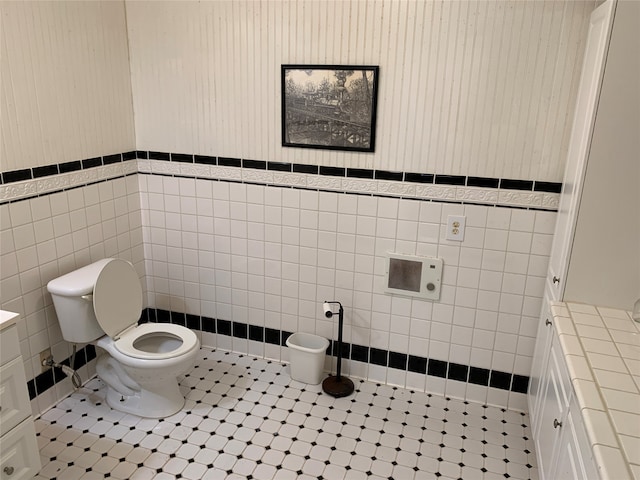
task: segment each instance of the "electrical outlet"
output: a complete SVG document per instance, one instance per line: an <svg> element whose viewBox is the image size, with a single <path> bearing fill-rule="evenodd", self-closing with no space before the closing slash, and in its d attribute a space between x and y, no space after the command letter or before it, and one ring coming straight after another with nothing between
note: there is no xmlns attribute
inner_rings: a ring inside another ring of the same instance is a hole
<svg viewBox="0 0 640 480"><path fill-rule="evenodd" d="M45 365L45 361L52 356L50 347L47 349L40 352L40 363L42 367L42 372L49 370L51 367Z"/></svg>
<svg viewBox="0 0 640 480"><path fill-rule="evenodd" d="M446 239L453 241L464 241L465 224L466 216L457 216L449 215L447 221L447 228Z"/></svg>

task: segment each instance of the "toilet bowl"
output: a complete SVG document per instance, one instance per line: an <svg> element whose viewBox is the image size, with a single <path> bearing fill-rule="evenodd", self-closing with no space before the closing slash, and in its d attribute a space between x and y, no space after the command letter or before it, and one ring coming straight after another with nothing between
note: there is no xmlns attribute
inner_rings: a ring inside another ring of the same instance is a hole
<svg viewBox="0 0 640 480"><path fill-rule="evenodd" d="M145 417L160 418L172 415L183 407L185 400L178 387L178 378L192 367L199 351L200 343L194 332L184 326L162 323L151 323L137 324L142 308L142 290L136 271L129 262L119 259L104 259L53 280L46 286L52 297L64 339L73 343L94 343L102 350L97 358L96 372L107 386L107 402L113 409Z"/></svg>

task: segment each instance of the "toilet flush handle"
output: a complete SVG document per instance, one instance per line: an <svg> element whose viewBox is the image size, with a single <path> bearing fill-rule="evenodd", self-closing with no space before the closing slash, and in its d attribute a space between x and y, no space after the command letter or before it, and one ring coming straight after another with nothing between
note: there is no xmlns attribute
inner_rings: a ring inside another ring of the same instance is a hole
<svg viewBox="0 0 640 480"><path fill-rule="evenodd" d="M93 300L93 296L92 294L88 294L86 295L82 295L81 298L87 301L92 302Z"/></svg>

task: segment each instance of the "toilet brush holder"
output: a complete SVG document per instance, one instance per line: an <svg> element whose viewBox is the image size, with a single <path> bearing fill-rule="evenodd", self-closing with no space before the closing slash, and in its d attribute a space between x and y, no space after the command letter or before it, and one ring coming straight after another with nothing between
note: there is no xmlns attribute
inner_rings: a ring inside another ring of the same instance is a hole
<svg viewBox="0 0 640 480"><path fill-rule="evenodd" d="M334 313L331 305L339 305L338 315L339 319L338 326L337 368L336 375L327 377L322 383L322 387L324 392L334 397L338 398L347 396L354 392L354 384L349 378L341 375L342 347L343 319L344 311L340 302L334 301L326 301L322 304L326 318L331 318Z"/></svg>

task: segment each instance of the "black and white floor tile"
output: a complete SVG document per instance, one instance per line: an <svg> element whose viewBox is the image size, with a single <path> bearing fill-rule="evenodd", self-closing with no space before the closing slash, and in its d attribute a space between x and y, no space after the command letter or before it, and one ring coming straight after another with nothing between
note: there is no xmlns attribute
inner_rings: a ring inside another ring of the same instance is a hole
<svg viewBox="0 0 640 480"><path fill-rule="evenodd" d="M538 479L533 442L526 414L363 381L356 381L356 393L339 400L322 393L321 387L291 380L287 365L243 355L203 348L196 366L180 383L188 401L180 412L163 420L146 419L112 410L104 400L105 389L100 379L93 379L35 421L43 467L36 479L84 480L110 478L119 479L238 479L259 480L282 479L394 479L398 480L425 479Z"/></svg>

